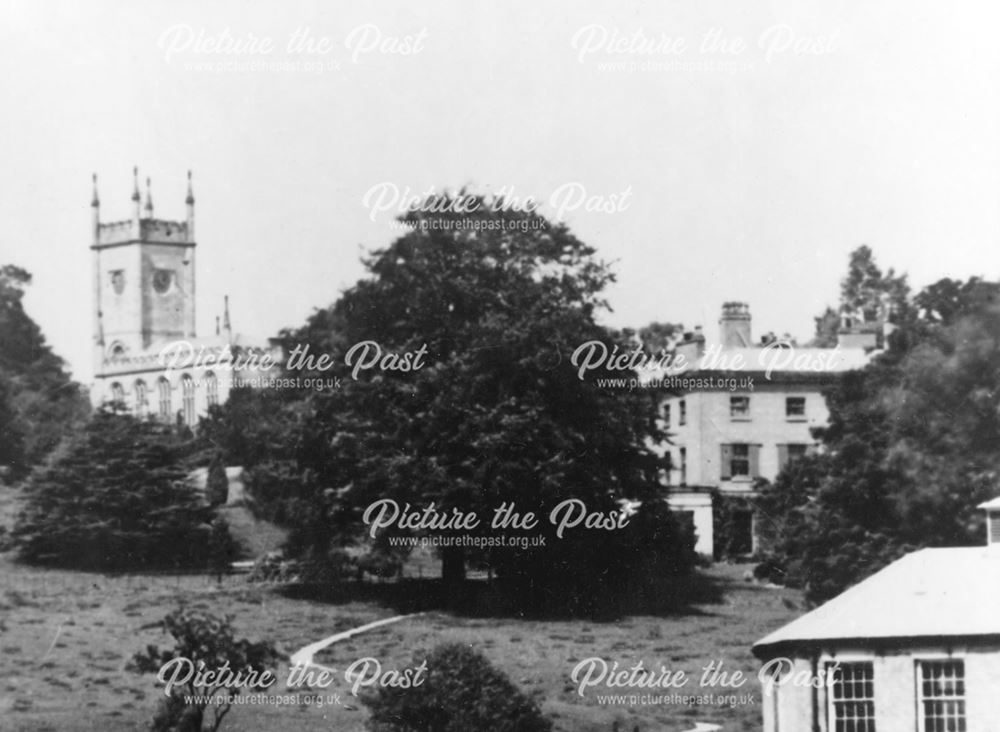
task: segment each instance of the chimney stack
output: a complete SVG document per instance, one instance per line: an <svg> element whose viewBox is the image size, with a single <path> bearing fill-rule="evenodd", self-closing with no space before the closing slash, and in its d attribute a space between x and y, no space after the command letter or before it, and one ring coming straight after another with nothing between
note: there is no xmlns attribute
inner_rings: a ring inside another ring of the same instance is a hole
<svg viewBox="0 0 1000 732"><path fill-rule="evenodd" d="M719 322L721 347L726 348L747 348L753 345L751 337L751 317L747 303L733 301L724 303L722 308L722 312Z"/></svg>

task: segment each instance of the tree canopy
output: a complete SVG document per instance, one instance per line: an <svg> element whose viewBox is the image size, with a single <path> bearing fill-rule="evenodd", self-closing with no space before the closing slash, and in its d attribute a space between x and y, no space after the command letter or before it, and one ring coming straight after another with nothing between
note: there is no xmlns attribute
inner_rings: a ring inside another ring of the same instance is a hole
<svg viewBox="0 0 1000 732"><path fill-rule="evenodd" d="M345 292L331 307L316 313L300 331L285 333L288 345L308 343L313 353L345 354L359 343L375 343L383 356L424 353L419 370L341 367L342 388L297 396L286 410L290 431L275 460L259 466L253 485L282 485L296 528L293 543L300 552L318 552L365 535L361 512L379 498L490 517L503 502L545 518L556 503L573 497L584 502L589 511L618 514L623 498L641 501L640 515L621 533L582 529L559 541L550 534L546 548L517 548L480 552L453 548L443 550L445 579L461 579L467 558L485 562L504 580L533 595L538 606L588 594L583 588L614 582L642 571L654 556L663 572L680 571L690 565L690 551L658 499L657 479L662 460L646 447L659 438L653 393L603 390L591 379L580 380L568 359L577 346L591 339L626 346L625 336L598 325L596 315L606 306L601 293L614 275L565 225L551 223L536 213L504 210L502 203L476 196L475 212L455 212L447 196L400 217L409 231L365 261L370 275ZM644 544L639 535L657 542Z"/></svg>
<svg viewBox="0 0 1000 732"><path fill-rule="evenodd" d="M24 477L33 465L37 465L87 414L89 406L78 385L71 380L61 359L53 353L39 327L26 312L23 305L24 294L32 279L28 271L13 265L0 266L0 479Z"/></svg>
<svg viewBox="0 0 1000 732"><path fill-rule="evenodd" d="M980 544L982 516L975 506L996 495L1000 465L1000 311L994 301L997 288L973 279L965 283L944 279L924 289L908 304L891 348L863 370L845 374L826 396L831 416L827 427L817 431L823 446L822 454L791 463L760 501L774 543L768 565L777 566L788 583L805 587L810 600L822 602L908 551L920 547Z"/></svg>
<svg viewBox="0 0 1000 732"><path fill-rule="evenodd" d="M62 445L47 466L33 474L25 486L25 505L12 535L23 559L30 562L93 569L124 569L206 565L206 543L209 533L210 510L188 481L180 453L182 446L168 426L102 410Z"/></svg>

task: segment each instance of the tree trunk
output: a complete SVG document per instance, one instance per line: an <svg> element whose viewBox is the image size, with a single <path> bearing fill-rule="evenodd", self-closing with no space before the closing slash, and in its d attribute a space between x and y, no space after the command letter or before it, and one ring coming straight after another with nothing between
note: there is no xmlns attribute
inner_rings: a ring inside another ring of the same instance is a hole
<svg viewBox="0 0 1000 732"><path fill-rule="evenodd" d="M444 547L442 550L442 578L445 583L450 585L457 584L461 584L465 579L465 553L463 547Z"/></svg>

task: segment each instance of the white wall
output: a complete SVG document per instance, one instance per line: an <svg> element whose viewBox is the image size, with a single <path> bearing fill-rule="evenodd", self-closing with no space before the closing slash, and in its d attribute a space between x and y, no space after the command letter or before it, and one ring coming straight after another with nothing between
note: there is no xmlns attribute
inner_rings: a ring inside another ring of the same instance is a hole
<svg viewBox="0 0 1000 732"><path fill-rule="evenodd" d="M919 671L917 664L918 660L962 659L965 665L966 729L970 732L1000 732L1000 642L954 646L950 648L930 645L877 653L869 649L858 648L842 649L834 653L824 653L818 659L820 670L829 662L869 661L873 663L876 727L880 732L914 732L919 730L917 686ZM809 732L812 728L812 688L789 684L774 689L774 694L769 694L766 686L762 687L763 732ZM828 688L818 689L819 728L824 732L830 732L828 716L829 703ZM795 671L811 672L811 659L795 658ZM956 627L960 627L961 619L955 618Z"/></svg>

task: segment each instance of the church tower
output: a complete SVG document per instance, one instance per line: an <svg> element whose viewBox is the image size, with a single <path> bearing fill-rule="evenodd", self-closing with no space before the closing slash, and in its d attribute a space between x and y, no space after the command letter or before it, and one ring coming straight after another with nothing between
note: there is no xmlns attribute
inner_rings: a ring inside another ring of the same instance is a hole
<svg viewBox="0 0 1000 732"><path fill-rule="evenodd" d="M117 370L116 362L135 359L173 340L195 338L195 271L194 200L189 171L185 221L174 221L155 218L150 179L146 179L145 202L140 197L138 169L135 167L130 219L106 223L100 221L96 174L92 201L94 317L94 366L97 379Z"/></svg>
<svg viewBox="0 0 1000 732"><path fill-rule="evenodd" d="M139 172L135 168L130 219L102 224L95 174L92 207L94 374L90 400L96 408L111 402L141 418L151 417L196 428L199 417L226 401L236 379L264 378L266 370L257 372L241 363L234 354L263 353L231 330L228 295L225 300L223 327L212 336L195 337L195 265L194 200L190 170L187 175L186 218L180 221L155 218L150 179L145 180L145 199L140 194ZM282 354L274 343L275 364Z"/></svg>

